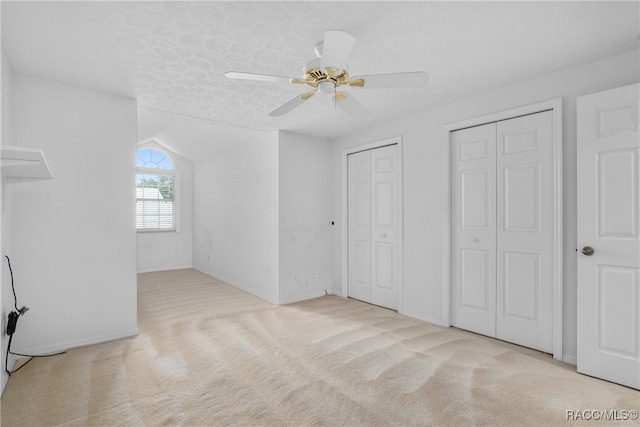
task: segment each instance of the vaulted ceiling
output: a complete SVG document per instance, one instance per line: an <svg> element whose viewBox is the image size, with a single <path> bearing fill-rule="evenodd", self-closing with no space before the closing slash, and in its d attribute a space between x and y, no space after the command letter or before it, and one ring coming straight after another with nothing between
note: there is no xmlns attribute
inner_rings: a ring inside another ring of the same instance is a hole
<svg viewBox="0 0 640 427"><path fill-rule="evenodd" d="M140 110L140 139L165 139L171 149L188 158L197 158L211 151L262 132L282 129L329 138L347 134L370 124L393 119L554 72L638 48L639 3L635 1L531 2L447 2L309 1L293 2L265 1L157 2L153 1L79 2L2 2L2 45L14 72L59 81L137 99ZM268 113L306 89L300 85L226 79L223 74L229 70L302 77L302 65L315 57L313 49L328 28L350 32L357 40L349 62L351 75L425 70L431 78L426 88L361 90L354 95L373 114L366 120L355 120L336 108L330 97L316 96L282 118L268 117Z"/></svg>

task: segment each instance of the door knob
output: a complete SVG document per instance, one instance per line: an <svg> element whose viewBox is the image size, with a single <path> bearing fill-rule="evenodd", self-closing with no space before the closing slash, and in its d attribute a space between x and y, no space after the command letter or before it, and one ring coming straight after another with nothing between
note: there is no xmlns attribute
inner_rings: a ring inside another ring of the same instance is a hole
<svg viewBox="0 0 640 427"><path fill-rule="evenodd" d="M593 248L589 246L585 246L584 248L583 246L582 252L584 255L589 256L593 255L595 251L594 250Z"/></svg>
<svg viewBox="0 0 640 427"><path fill-rule="evenodd" d="M473 242L477 242L480 240L476 237L473 237L469 239L471 240L469 241Z"/></svg>
<svg viewBox="0 0 640 427"><path fill-rule="evenodd" d="M386 234L382 234L382 238L386 238L388 236Z"/></svg>

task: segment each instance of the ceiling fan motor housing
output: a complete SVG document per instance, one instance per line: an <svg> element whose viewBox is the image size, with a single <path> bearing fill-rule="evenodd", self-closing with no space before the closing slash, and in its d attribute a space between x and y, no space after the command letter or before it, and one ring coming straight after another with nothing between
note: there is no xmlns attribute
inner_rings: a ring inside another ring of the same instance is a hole
<svg viewBox="0 0 640 427"><path fill-rule="evenodd" d="M320 68L320 59L318 58L308 62L304 68L304 80L310 87L319 88L320 83L331 82L336 86L346 85L349 80L349 73L345 70L340 71L333 68L326 68L324 69Z"/></svg>

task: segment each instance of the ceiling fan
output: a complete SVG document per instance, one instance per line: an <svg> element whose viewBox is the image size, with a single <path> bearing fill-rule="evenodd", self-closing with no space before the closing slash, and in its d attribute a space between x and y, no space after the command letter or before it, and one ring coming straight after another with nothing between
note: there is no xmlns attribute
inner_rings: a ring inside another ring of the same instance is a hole
<svg viewBox="0 0 640 427"><path fill-rule="evenodd" d="M313 89L297 96L270 113L272 117L283 116L306 101L317 93L326 94L332 96L336 104L348 114L356 118L364 118L370 114L350 93L338 91L338 88L345 87L357 89L402 88L417 88L425 86L428 81L428 75L425 71L369 75L349 77L347 62L356 40L353 36L345 32L337 30L326 30L323 41L317 43L314 50L317 56L303 67L304 74L302 78L289 77L230 71L224 74L229 78L299 84L306 84Z"/></svg>

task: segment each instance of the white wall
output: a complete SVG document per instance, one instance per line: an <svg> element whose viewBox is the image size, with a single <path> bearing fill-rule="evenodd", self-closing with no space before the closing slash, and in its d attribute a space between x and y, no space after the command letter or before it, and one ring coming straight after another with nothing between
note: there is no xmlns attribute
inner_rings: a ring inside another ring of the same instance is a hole
<svg viewBox="0 0 640 427"><path fill-rule="evenodd" d="M137 232L137 273L155 271L190 268L192 267L192 212L193 166L189 161L179 156L162 145L154 141L138 144L137 150L148 147L159 149L169 155L174 164L174 168L178 175L175 186L176 190L177 223L176 231L150 232Z"/></svg>
<svg viewBox="0 0 640 427"><path fill-rule="evenodd" d="M4 256L4 249L11 249L11 244L8 231L9 217L5 212L5 184L3 178L0 188L0 246L3 250L0 265L0 350L1 354L0 359L0 368L1 372L0 377L0 395L4 390L9 375L4 371L8 337L5 333L6 329L8 314L14 309L13 302L13 295L11 290L9 273L6 260ZM1 81L0 90L1 98L0 114L2 118L0 129L0 137L1 145L9 145L6 137L7 133L7 125L10 120L10 113L8 108L12 91L12 79L13 73L11 67L6 58L4 51L2 49L1 54L1 64L0 75Z"/></svg>
<svg viewBox="0 0 640 427"><path fill-rule="evenodd" d="M576 175L576 97L582 95L638 82L640 77L638 51L546 76L389 123L384 123L336 140L333 149L333 217L339 217L341 210L340 189L341 152L346 148L400 135L403 139L404 231L404 286L403 305L405 314L436 323L442 323L442 199L443 125L450 123L558 97L563 97L564 180L564 232L563 353L566 361L575 363L576 353ZM333 251L334 293L340 294L342 290L341 275L342 261L347 256L341 253L341 233L334 230Z"/></svg>
<svg viewBox="0 0 640 427"><path fill-rule="evenodd" d="M272 132L235 145L210 158L194 163L193 248L193 264L194 268L271 302L278 303L278 255L278 132Z"/></svg>
<svg viewBox="0 0 640 427"><path fill-rule="evenodd" d="M14 351L37 354L129 336L137 334L135 193L136 101L20 75L14 73L9 140L11 145L42 147L54 176L52 181L11 184L6 186L7 208L11 210L11 222L5 225L10 230L12 245L8 248L12 261L19 304L32 308L20 321L12 345Z"/></svg>
<svg viewBox="0 0 640 427"><path fill-rule="evenodd" d="M331 183L328 178L331 172L331 141L280 131L249 140L218 153L214 157L194 163L194 182L193 267L277 305L320 296L331 290Z"/></svg>
<svg viewBox="0 0 640 427"><path fill-rule="evenodd" d="M281 304L317 297L331 291L331 240L332 230L331 187L330 177L331 171L331 141L282 131L279 135L279 217L280 291L279 300Z"/></svg>

